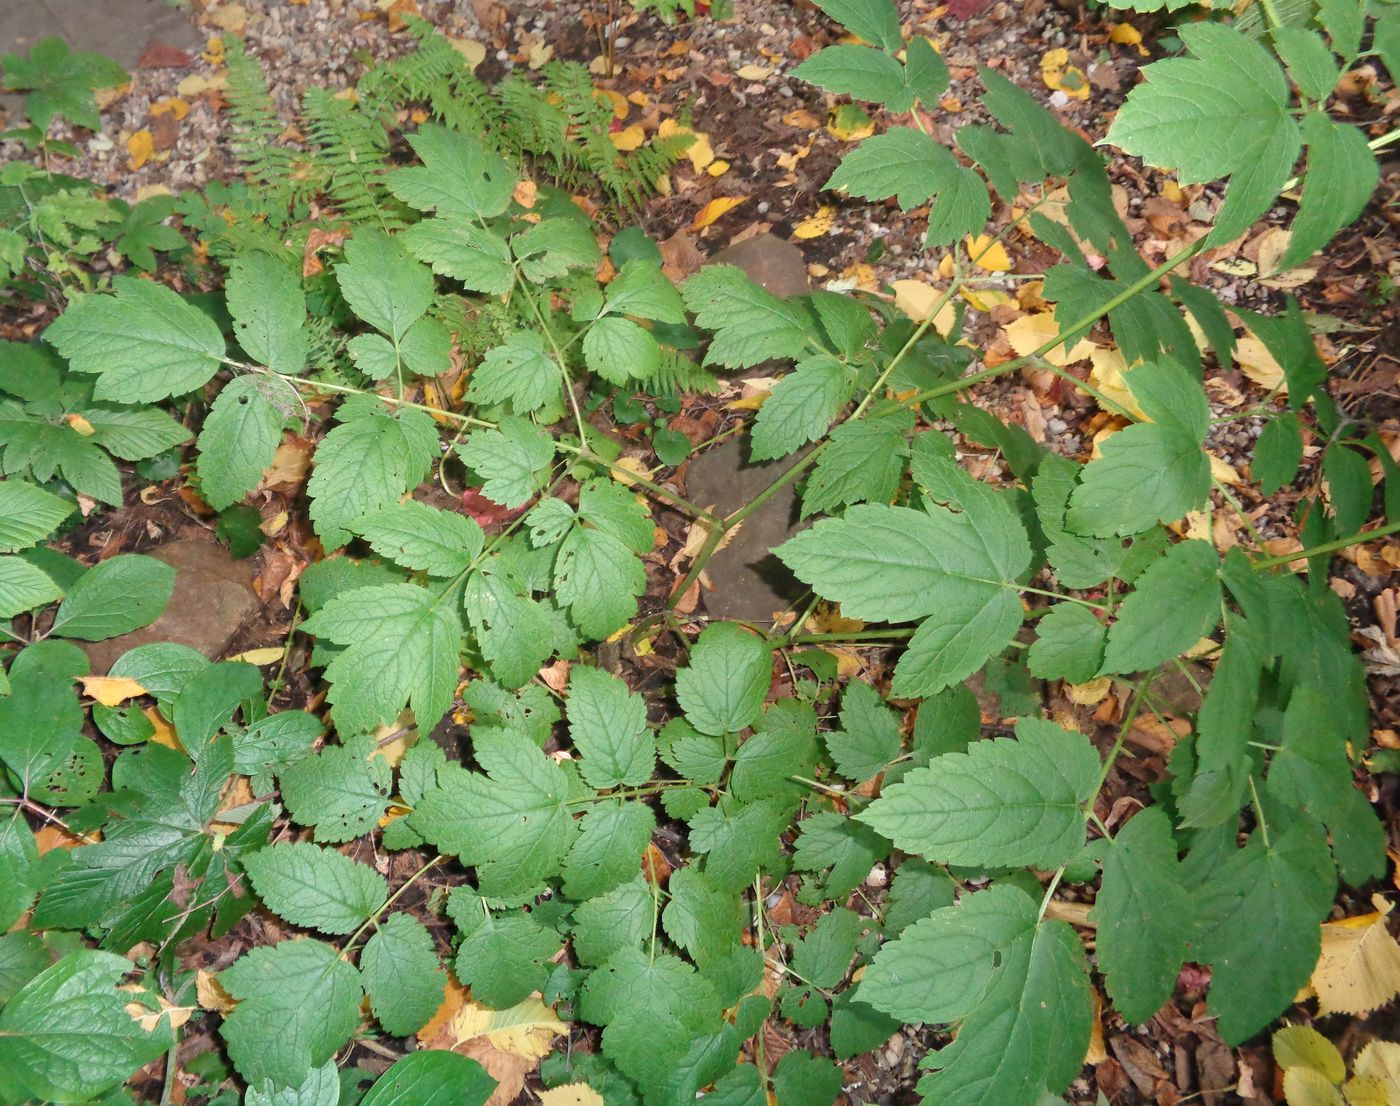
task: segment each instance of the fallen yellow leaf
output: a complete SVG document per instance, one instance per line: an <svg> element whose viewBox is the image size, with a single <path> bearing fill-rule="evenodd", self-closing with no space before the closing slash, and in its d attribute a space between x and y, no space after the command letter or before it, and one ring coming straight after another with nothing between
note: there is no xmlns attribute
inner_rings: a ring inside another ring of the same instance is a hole
<svg viewBox="0 0 1400 1106"><path fill-rule="evenodd" d="M93 676L79 677L78 683L82 684L84 693L104 706L115 707L132 698L146 694L146 688L135 680L127 677Z"/></svg>
<svg viewBox="0 0 1400 1106"><path fill-rule="evenodd" d="M248 650L228 659L231 661L247 663L257 666L267 665L280 661L285 651L284 646L271 646Z"/></svg>
<svg viewBox="0 0 1400 1106"><path fill-rule="evenodd" d="M1110 40L1117 44L1133 46L1141 57L1149 56L1149 52L1142 44L1142 33L1131 25L1126 23L1113 25L1110 30Z"/></svg>
<svg viewBox="0 0 1400 1106"><path fill-rule="evenodd" d="M716 178L721 176L729 170L731 166L730 162L721 159L717 159L711 163L705 170L708 175Z"/></svg>
<svg viewBox="0 0 1400 1106"><path fill-rule="evenodd" d="M1012 266L1011 261L1003 244L984 234L974 238L968 237L965 242L969 258L977 267L987 272L995 273L1011 271Z"/></svg>
<svg viewBox="0 0 1400 1106"><path fill-rule="evenodd" d="M154 743L164 745L175 750L183 752L184 748L170 723L164 718L156 707L147 707L142 712L151 723L155 731L148 740Z"/></svg>
<svg viewBox="0 0 1400 1106"><path fill-rule="evenodd" d="M665 139L674 136L694 136L684 152L696 172L701 172L714 160L715 156L708 136L702 132L695 131L678 123L673 119L667 119L662 121L657 131L658 138Z"/></svg>
<svg viewBox="0 0 1400 1106"><path fill-rule="evenodd" d="M718 197L709 201L697 213L690 227L691 232L700 230L711 225L728 212L745 202L747 197Z"/></svg>
<svg viewBox="0 0 1400 1106"><path fill-rule="evenodd" d="M1262 341L1249 334L1237 340L1234 357L1241 371L1250 380L1271 391L1276 389L1283 394L1287 394L1287 382L1281 367Z"/></svg>
<svg viewBox="0 0 1400 1106"><path fill-rule="evenodd" d="M145 1033L155 1033L163 1020L168 1020L171 1028L176 1029L187 1023L196 1008L176 1006L163 996L155 995L160 1009L152 1010L141 1003L133 1002L124 1005L124 1010L140 1027Z"/></svg>
<svg viewBox="0 0 1400 1106"><path fill-rule="evenodd" d="M895 295L894 302L897 309L916 322L921 322L928 318L943 293L940 289L920 280L902 279L890 283ZM949 300L939 311L933 322L934 329L945 338L950 334L956 318L955 308Z"/></svg>
<svg viewBox="0 0 1400 1106"><path fill-rule="evenodd" d="M636 481L630 478L629 474L646 479L650 478L654 470L647 468L640 458L625 456L613 463L609 473L613 479L627 487L636 486Z"/></svg>
<svg viewBox="0 0 1400 1106"><path fill-rule="evenodd" d="M424 1048L450 1050L476 1059L499 1083L486 1106L506 1106L515 1101L523 1087L526 1074L551 1050L553 1038L566 1032L568 1028L536 994L507 1009L491 1010L471 1000L464 988L453 979L445 987L444 1003L417 1036Z"/></svg>
<svg viewBox="0 0 1400 1106"><path fill-rule="evenodd" d="M875 124L868 114L856 105L846 104L834 110L827 124L827 130L840 141L853 141L863 139L872 135L875 129Z"/></svg>
<svg viewBox="0 0 1400 1106"><path fill-rule="evenodd" d="M614 91L601 89L595 91L595 96L608 102L612 109L614 118L619 121L625 119L630 110L630 105L627 99L620 93Z"/></svg>
<svg viewBox="0 0 1400 1106"><path fill-rule="evenodd" d="M484 61L486 54L486 48L484 44L471 39L449 37L447 42L460 53L467 62L469 69L474 70Z"/></svg>
<svg viewBox="0 0 1400 1106"><path fill-rule="evenodd" d="M1319 999L1319 1014L1326 1015L1336 1013L1365 1014L1387 1003L1400 992L1400 946L1388 931L1384 914L1373 913L1321 925L1321 952L1310 982Z"/></svg>
<svg viewBox="0 0 1400 1106"><path fill-rule="evenodd" d="M741 67L736 71L736 75L742 79L752 81L763 80L772 74L773 70L767 67L753 64L749 64Z"/></svg>
<svg viewBox="0 0 1400 1106"><path fill-rule="evenodd" d="M1388 1041L1374 1040L1367 1045L1357 1057L1353 1064L1354 1082L1361 1079L1374 1080L1382 1090L1388 1103L1400 1102L1400 1044Z"/></svg>
<svg viewBox="0 0 1400 1106"><path fill-rule="evenodd" d="M1021 316L1006 326L1004 332L1009 343L1018 356L1028 356L1047 342L1054 340L1060 334L1060 328L1051 312L1039 312ZM1067 351L1062 343L1058 344L1043 355L1046 361L1061 368L1090 357L1096 348L1094 344L1085 338L1081 338Z"/></svg>
<svg viewBox="0 0 1400 1106"><path fill-rule="evenodd" d="M628 152L638 149L645 141L645 132L640 124L633 124L627 127L617 131L610 132L609 137L614 146L621 152Z"/></svg>
<svg viewBox="0 0 1400 1106"><path fill-rule="evenodd" d="M793 237L801 239L810 239L824 236L831 230L836 212L836 208L831 205L822 205L814 214L799 222L793 229Z"/></svg>
<svg viewBox="0 0 1400 1106"><path fill-rule="evenodd" d="M604 1106L604 1098L585 1083L574 1083L539 1092L539 1106Z"/></svg>
<svg viewBox="0 0 1400 1106"><path fill-rule="evenodd" d="M209 22L223 30L236 35L243 35L247 29L248 19L248 12L242 3L229 3L205 12Z"/></svg>
<svg viewBox="0 0 1400 1106"><path fill-rule="evenodd" d="M237 1003L218 981L217 974L200 969L196 973L195 985L196 991L196 998L201 1008L222 1014L230 1013Z"/></svg>
<svg viewBox="0 0 1400 1106"><path fill-rule="evenodd" d="M185 100L176 97L166 97L152 104L149 111L150 116L155 117L168 113L172 113L177 121L181 121L189 114L190 106Z"/></svg>
<svg viewBox="0 0 1400 1106"><path fill-rule="evenodd" d="M141 129L131 134L126 143L128 151L130 169L138 170L148 162L154 151L154 141L150 130Z"/></svg>
<svg viewBox="0 0 1400 1106"><path fill-rule="evenodd" d="M1128 388L1123 375L1128 367L1121 351L1095 347L1090 353L1091 367L1088 382L1113 402L1137 418L1146 419L1145 414Z"/></svg>
<svg viewBox="0 0 1400 1106"><path fill-rule="evenodd" d="M1083 70L1078 67L1069 64L1069 51L1064 48L1057 48L1047 52L1041 59L1041 74L1043 82L1047 87L1061 92L1072 99L1083 100L1088 98L1090 87Z"/></svg>

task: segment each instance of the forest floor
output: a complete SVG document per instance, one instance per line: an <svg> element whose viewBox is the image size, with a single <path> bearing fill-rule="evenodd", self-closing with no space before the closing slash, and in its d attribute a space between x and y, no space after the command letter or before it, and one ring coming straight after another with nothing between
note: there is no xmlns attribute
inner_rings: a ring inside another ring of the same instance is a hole
<svg viewBox="0 0 1400 1106"><path fill-rule="evenodd" d="M488 79L557 58L588 62L617 105L618 129L654 134L668 118L688 123L708 141L679 164L638 220L681 274L722 249L767 233L797 242L813 287L906 290L938 283L941 255L921 245L922 213L841 201L821 187L862 129L833 113L833 99L788 75L793 66L836 38L836 28L803 0L736 0L734 18L683 20L674 25L599 0L190 0L197 42L228 32L243 36L287 114L308 87L348 88L370 62L400 53L413 43L403 19L419 15L456 40ZM1371 424L1400 459L1400 237L1400 161L1382 164L1383 187L1362 219L1299 270L1264 278L1287 241L1288 204L1240 240L1194 257L1190 275L1230 304L1269 312L1292 293L1315 318L1337 401L1349 417ZM989 65L1040 97L1067 124L1098 141L1144 63L1172 45L1152 21L1068 3L905 0L905 29L931 37L950 64L955 82L929 124L941 139L976 118L976 68ZM153 40L119 98L105 105L104 128L65 172L88 177L131 199L226 178L231 163L218 46L189 49ZM1104 1018L1083 1076L1070 1091L1076 1101L1175 1103L1279 1100L1267 1039L1233 1051L1220 1042L1203 1013L1204 978L1183 979L1174 1001L1144 1028ZM1345 600L1370 673L1375 748L1400 749L1400 539L1349 547L1333 564L1332 588ZM1244 479L1259 421L1243 415L1209 441L1219 476L1236 501L1187 524L1222 548L1259 541L1270 555L1299 549L1291 508L1317 479L1314 443L1312 475L1266 500ZM1045 308L1036 279L1055 259L1029 235L1012 231L990 266L1004 278L968 301L967 329L985 365L1000 363L1040 344ZM1121 158L1114 163L1115 200L1146 260L1153 265L1208 232L1212 195ZM1112 416L1050 374L1027 372L1006 380L980 399L1042 442L1069 456L1087 456ZM291 532L252 559L262 609L232 650L279 644L292 621L288 589L309 553ZM848 1066L850 1104L913 1102L911 1072L930 1039L913 1031ZM159 494L85 536L86 541L144 548L209 527L189 501ZM1282 372L1258 340L1245 336L1232 366L1211 365L1205 380L1216 417L1250 409L1280 384ZM1113 696L1010 682L983 695L984 719L994 723L1027 697L1088 724L1116 722ZM1143 721L1132 730L1132 757L1109 780L1127 805L1162 774L1175 733ZM700 441L735 426L761 382L734 380L720 396L702 397L676 417L677 428ZM1400 111L1397 90L1376 74L1353 82L1340 104L1356 122L1380 123ZM1112 395L1124 365L1101 330L1076 347L1069 368ZM1393 1015L1325 1019L1319 1026L1334 1041L1396 1035ZM1400 839L1396 775L1367 775L1362 783L1386 820L1393 847ZM293 651L285 692L292 702L309 700L315 687ZM664 592L677 578L665 570L687 538L678 526L671 549L659 551L654 587ZM887 657L870 649L849 660L878 686L887 675ZM994 454L968 443L964 455L975 471L997 465ZM1184 718L1200 702L1183 682L1175 712ZM1364 897L1340 900L1337 917L1370 909ZM642 670L666 664L663 657L625 659ZM779 892L772 911L804 909ZM1003 207L994 215L1000 228L1022 214ZM610 8L615 17L610 50L603 45ZM1294 1013L1306 1021L1316 1008L1304 1003ZM1084 922L1068 903L1066 920Z"/></svg>

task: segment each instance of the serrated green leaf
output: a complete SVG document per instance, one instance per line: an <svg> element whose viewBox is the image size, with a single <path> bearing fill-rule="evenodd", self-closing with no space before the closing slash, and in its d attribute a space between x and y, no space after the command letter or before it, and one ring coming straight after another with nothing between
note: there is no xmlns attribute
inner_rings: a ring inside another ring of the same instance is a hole
<svg viewBox="0 0 1400 1106"><path fill-rule="evenodd" d="M453 914L464 934L454 967L457 978L472 988L473 997L484 1005L496 1009L504 1009L522 1001L543 988L550 966L550 958L558 952L561 942L559 935L528 914L517 912L488 913L477 900Z"/></svg>
<svg viewBox="0 0 1400 1106"><path fill-rule="evenodd" d="M309 938L252 949L218 976L219 982L239 1004L225 1017L220 1030L235 1068L250 1084L266 1079L281 1085L299 1086L312 1070L328 1062L353 1033L360 1020L359 1006L363 993L358 971L327 944Z"/></svg>
<svg viewBox="0 0 1400 1106"><path fill-rule="evenodd" d="M572 941L575 952L580 962L589 965L603 964L621 949L638 948L652 932L654 901L650 887L639 873L632 880L603 895L580 904L576 910Z"/></svg>
<svg viewBox="0 0 1400 1106"><path fill-rule="evenodd" d="M831 18L855 35L892 53L896 52L904 45L898 12L892 0L818 0L817 6Z"/></svg>
<svg viewBox="0 0 1400 1106"><path fill-rule="evenodd" d="M560 368L545 350L544 339L534 331L519 331L508 336L504 343L489 350L471 375L467 395L472 402L492 404L509 401L516 413L528 413L559 399L562 380Z"/></svg>
<svg viewBox="0 0 1400 1106"><path fill-rule="evenodd" d="M498 1084L476 1060L448 1051L433 1049L412 1052L395 1063L372 1085L359 1106L485 1106Z"/></svg>
<svg viewBox="0 0 1400 1106"><path fill-rule="evenodd" d="M796 1049L786 1053L774 1069L773 1078L774 1096L779 1106L832 1106L840 1094L845 1080L841 1069L829 1059L815 1056L807 1051Z"/></svg>
<svg viewBox="0 0 1400 1106"><path fill-rule="evenodd" d="M115 456L131 461L148 459L190 439L190 432L167 412L152 408L137 408L106 404L93 404L85 409L84 414L94 429L91 440Z"/></svg>
<svg viewBox="0 0 1400 1106"><path fill-rule="evenodd" d="M715 333L704 359L704 365L718 364L728 368L750 367L770 358L790 358L807 344L803 318L795 307L757 285L738 267L730 265L708 265L685 281L682 292L686 306L696 315L696 324Z"/></svg>
<svg viewBox="0 0 1400 1106"><path fill-rule="evenodd" d="M163 1019L149 1032L124 1009L134 996L115 987L132 966L127 960L109 953L84 949L71 953L27 982L0 1012L0 1093L16 1102L32 1098L55 1103L86 1102L118 1084L171 1047L173 1040L170 1022Z"/></svg>
<svg viewBox="0 0 1400 1106"><path fill-rule="evenodd" d="M370 833L389 806L389 789L392 772L384 758L369 755L373 745L372 739L362 739L346 745L325 747L318 754L297 760L281 774L279 780L283 799L293 820L302 825L315 826L315 840L337 843L351 840Z"/></svg>
<svg viewBox="0 0 1400 1106"><path fill-rule="evenodd" d="M912 412L899 412L888 417L870 417L843 423L832 430L827 447L820 453L802 494L802 517L860 502L888 503L894 496L904 471L909 448L904 436L913 425Z"/></svg>
<svg viewBox="0 0 1400 1106"><path fill-rule="evenodd" d="M752 724L758 715L771 683L771 658L769 650L761 639L734 623L718 623L703 631L691 653L690 664L678 673L676 679L677 698L689 722L702 732L716 736L738 732Z"/></svg>
<svg viewBox="0 0 1400 1106"><path fill-rule="evenodd" d="M509 204L516 182L515 174L507 163L478 139L435 124L424 124L408 141L423 164L393 170L387 177L388 189L398 198L421 211L436 210L441 216L458 216L472 221L501 214Z"/></svg>
<svg viewBox="0 0 1400 1106"><path fill-rule="evenodd" d="M45 573L20 557L0 555L0 618L8 618L52 602L62 597L62 589Z"/></svg>
<svg viewBox="0 0 1400 1106"><path fill-rule="evenodd" d="M201 495L214 510L221 510L239 501L255 487L274 458L287 416L278 401L293 398L285 385L251 375L236 377L221 391L208 412L198 438L199 457L197 463Z"/></svg>
<svg viewBox="0 0 1400 1106"><path fill-rule="evenodd" d="M645 571L640 560L616 538L602 530L578 526L566 536L559 550L555 566L555 592L557 601L568 609L571 621L586 638L604 640L636 616L636 600L646 589Z"/></svg>
<svg viewBox="0 0 1400 1106"><path fill-rule="evenodd" d="M244 866L259 896L270 910L292 924L331 934L347 934L363 923L386 898L388 891L384 878L373 869L330 849L304 842L272 845L251 854L244 859Z"/></svg>
<svg viewBox="0 0 1400 1106"><path fill-rule="evenodd" d="M899 849L940 862L981 866L1027 866L1053 869L1068 861L1084 844L1084 805L1096 791L1100 768L1098 755L1086 737L1042 720L1027 717L1016 724L1017 739L1002 738L972 743L967 752L946 754L908 773L856 817L892 840Z"/></svg>
<svg viewBox="0 0 1400 1106"><path fill-rule="evenodd" d="M786 456L807 443L819 439L842 408L850 401L855 389L854 377L842 362L827 354L816 354L797 362L793 371L779 380L757 414L752 435L752 459L769 460Z"/></svg>
<svg viewBox="0 0 1400 1106"><path fill-rule="evenodd" d="M667 887L669 899L661 916L661 923L667 936L703 966L712 961L734 945L744 925L743 907L737 895L716 886L702 872L688 866L672 874Z"/></svg>
<svg viewBox="0 0 1400 1106"><path fill-rule="evenodd" d="M1163 557L1151 564L1136 581L1135 590L1117 609L1117 619L1109 630L1102 672L1123 673L1148 670L1184 652L1217 625L1221 612L1218 556L1209 541L1191 540L1172 545Z"/></svg>
<svg viewBox="0 0 1400 1106"><path fill-rule="evenodd" d="M1260 1030L1289 1006L1298 990L1306 983L1320 952L1320 923L1328 914L1336 887L1335 871L1322 830L1304 818L1284 827L1275 827L1269 844L1259 830L1217 869L1197 895L1198 922L1194 956L1212 965L1212 981L1207 1007L1217 1016L1220 1034L1227 1043L1238 1044Z"/></svg>
<svg viewBox="0 0 1400 1106"><path fill-rule="evenodd" d="M299 374L305 366L308 350L308 341L305 329L306 307L300 280L294 269L282 260L265 253L255 252L241 255L231 263L226 284L226 296L238 343L253 360L280 373Z"/></svg>
<svg viewBox="0 0 1400 1106"><path fill-rule="evenodd" d="M306 488L313 501L309 513L327 550L337 549L351 539L348 522L376 508L396 501L423 480L438 452L438 437L430 415L405 408L391 413L376 397L352 396L336 412L340 423L327 434L315 452L313 472Z"/></svg>
<svg viewBox="0 0 1400 1106"><path fill-rule="evenodd" d="M571 794L564 771L525 737L505 732L476 739L476 758L488 775L471 772L451 763L439 771L439 785L425 794L410 817L414 829L443 852L459 857L463 864L477 866L481 894L491 898L520 901L535 893L545 880L557 874L577 832L568 804Z"/></svg>
<svg viewBox="0 0 1400 1106"><path fill-rule="evenodd" d="M946 245L968 234L979 233L991 212L990 198L985 185L975 173L959 164L953 154L926 134L913 128L899 127L868 139L844 158L823 187L873 201L894 197L902 210L909 211L933 199L928 238L930 245Z"/></svg>
<svg viewBox="0 0 1400 1106"><path fill-rule="evenodd" d="M840 44L827 47L812 55L791 71L791 76L818 86L828 92L849 95L856 99L880 103L889 111L896 113L908 111L913 104L913 94L906 82L904 67L888 53L869 46Z"/></svg>
<svg viewBox="0 0 1400 1106"><path fill-rule="evenodd" d="M543 220L511 239L511 247L527 280L538 283L565 276L570 270L594 267L601 259L601 254L589 223L582 219L556 217Z"/></svg>
<svg viewBox="0 0 1400 1106"><path fill-rule="evenodd" d="M655 741L648 728L646 701L640 696L631 694L622 679L595 668L578 665L571 670L568 703L570 739L582 757L581 773L591 787L602 789L620 786L638 786L649 781L655 769Z"/></svg>
<svg viewBox="0 0 1400 1106"><path fill-rule="evenodd" d="M721 890L737 891L749 886L762 867L774 865L781 855L781 835L789 821L789 808L776 799L766 799L743 804L725 798L719 806L702 809L690 821L690 844L695 853L706 855L704 875Z"/></svg>
<svg viewBox="0 0 1400 1106"><path fill-rule="evenodd" d="M1021 623L1022 610L1014 582L1030 561L1030 548L1024 530L1009 506L987 488L971 489L964 510L957 512L931 503L926 510L870 504L851 507L841 519L822 520L774 551L800 579L824 597L840 602L847 617L902 622L926 617L896 671L894 694L903 698L933 693L970 675L1004 647Z"/></svg>
<svg viewBox="0 0 1400 1106"><path fill-rule="evenodd" d="M947 65L926 36L916 35L910 39L906 48L906 80L911 90L927 111L933 111L950 85L950 75Z"/></svg>
<svg viewBox="0 0 1400 1106"><path fill-rule="evenodd" d="M611 383L623 387L631 380L651 380L662 365L661 348L651 333L633 321L617 316L606 316L593 323L584 336L582 346L585 362L590 370Z"/></svg>
<svg viewBox="0 0 1400 1106"><path fill-rule="evenodd" d="M464 599L466 612L483 654L490 662L492 675L507 687L520 687L529 681L553 651L553 630L548 611L528 596L526 587L502 565L489 561L467 580Z"/></svg>
<svg viewBox="0 0 1400 1106"><path fill-rule="evenodd" d="M469 290L489 295L500 295L509 291L514 283L514 271L509 246L500 236L457 216L424 219L403 231L400 237L415 257L431 266L434 272L458 280Z"/></svg>
<svg viewBox="0 0 1400 1106"><path fill-rule="evenodd" d="M863 1001L907 1022L960 1023L956 1041L935 1054L940 1070L924 1077L918 1088L925 1097L960 1106L982 1103L1029 1106L1063 1090L1080 1070L1093 1016L1085 960L1077 936L1064 922L1039 920L1037 904L1019 888L996 884L988 890L965 896L958 905L941 908L883 947L865 973L860 989Z"/></svg>
<svg viewBox="0 0 1400 1106"><path fill-rule="evenodd" d="M1299 265L1330 241L1336 232L1359 217L1379 184L1379 166L1362 130L1353 125L1334 121L1324 111L1311 111L1301 119L1301 133L1307 148L1307 164L1298 213L1292 224L1288 248L1278 262L1278 269L1282 271Z"/></svg>
<svg viewBox="0 0 1400 1106"><path fill-rule="evenodd" d="M338 1106L341 1092L340 1076L336 1064L332 1061L313 1069L299 1086L280 1086L269 1080L248 1086L244 1099L244 1106Z"/></svg>
<svg viewBox="0 0 1400 1106"><path fill-rule="evenodd" d="M522 506L539 490L542 472L555 456L552 440L525 420L514 416L502 420L498 429L474 432L456 449L463 462L478 473L483 480L482 493L492 501L511 508Z"/></svg>
<svg viewBox="0 0 1400 1106"><path fill-rule="evenodd" d="M419 727L432 728L451 707L460 668L462 624L456 609L455 592L442 593L407 583L358 588L335 597L303 624L303 631L347 647L326 665L326 676L332 685L329 695L339 731L347 733L367 732L393 721L405 706L411 706Z"/></svg>
<svg viewBox="0 0 1400 1106"><path fill-rule="evenodd" d="M789 780L791 776L807 777L813 773L817 758L815 732L797 727L781 727L759 731L747 739L739 746L730 778L730 792L743 802L790 793L797 794L804 790L803 786Z"/></svg>
<svg viewBox="0 0 1400 1106"><path fill-rule="evenodd" d="M1204 504L1210 488L1210 460L1201 447L1209 425L1209 409L1200 385L1182 368L1170 362L1142 365L1123 374L1131 390L1152 422L1134 424L1103 440L1100 455L1085 467L1080 484L1072 495L1065 521L1071 531L1093 536L1127 535L1144 531L1159 521L1169 523Z"/></svg>
<svg viewBox="0 0 1400 1106"><path fill-rule="evenodd" d="M1059 603L1036 622L1036 638L1027 655L1027 664L1032 673L1041 679L1064 679L1072 683L1086 683L1098 673L1103 663L1105 628L1091 608L1072 603Z"/></svg>
<svg viewBox="0 0 1400 1106"><path fill-rule="evenodd" d="M891 847L874 829L835 812L823 811L804 819L800 824L801 832L794 846L793 863L794 870L814 872L830 869L823 886L824 893L837 900L845 898L868 877L875 864L888 856Z"/></svg>
<svg viewBox="0 0 1400 1106"><path fill-rule="evenodd" d="M400 243L382 232L363 229L346 242L344 250L346 260L335 268L336 278L346 302L358 317L389 337L396 345L403 340L412 325L422 317L432 302L435 284L427 267L409 256Z"/></svg>
<svg viewBox="0 0 1400 1106"><path fill-rule="evenodd" d="M840 730L826 733L825 743L838 772L847 779L859 783L872 778L898 756L902 741L898 719L871 686L854 680L846 688L842 697Z"/></svg>
<svg viewBox="0 0 1400 1106"><path fill-rule="evenodd" d="M136 554L122 554L101 562L85 572L71 588L55 614L51 632L62 637L91 641L117 636L150 624L163 612L174 589L175 569L152 557Z"/></svg>
<svg viewBox="0 0 1400 1106"><path fill-rule="evenodd" d="M462 572L483 551L485 536L479 524L470 517L432 507L413 499L367 512L350 523L350 528L369 543L372 549L381 556L403 567L441 577L454 576Z"/></svg>
<svg viewBox="0 0 1400 1106"><path fill-rule="evenodd" d="M1329 97L1341 75L1338 63L1319 34L1301 27L1279 26L1272 31L1273 43L1290 76L1304 96L1315 101L1324 101Z"/></svg>
<svg viewBox="0 0 1400 1106"><path fill-rule="evenodd" d="M25 481L10 478L0 482L0 552L16 552L35 544L47 536L72 513L76 505Z"/></svg>
<svg viewBox="0 0 1400 1106"><path fill-rule="evenodd" d="M119 276L112 278L113 296L86 294L74 297L66 310L43 335L69 362L72 371L99 374L93 393L96 399L128 403L151 402L188 393L206 383L218 369L226 348L216 322L167 287L133 277Z"/></svg>
<svg viewBox="0 0 1400 1106"><path fill-rule="evenodd" d="M1295 479L1302 459L1304 449L1300 421L1294 412L1283 412L1266 424L1256 441L1250 475L1260 483L1261 492L1270 497Z"/></svg>
<svg viewBox="0 0 1400 1106"><path fill-rule="evenodd" d="M855 954L857 942L865 927L864 920L855 912L844 907L838 907L821 917L817 923L792 949L792 966L798 977L824 990L834 989L844 978Z"/></svg>
<svg viewBox="0 0 1400 1106"><path fill-rule="evenodd" d="M1234 237L1265 212L1290 174L1301 143L1297 126L1288 114L1289 88L1281 69L1264 47L1224 25L1204 23L1181 27L1181 38L1191 56L1157 62L1144 69L1145 82L1134 89L1117 115L1106 139L1154 167L1176 169L1183 184L1206 183L1229 175L1231 182L1210 239L1219 243Z"/></svg>
<svg viewBox="0 0 1400 1106"><path fill-rule="evenodd" d="M655 817L648 806L636 802L620 803L615 801L592 806L580 821L580 832L563 865L564 889L566 896L576 900L590 899L605 894L629 880L641 866L643 851L650 842L656 827Z"/></svg>
<svg viewBox="0 0 1400 1106"><path fill-rule="evenodd" d="M662 270L659 262L645 259L634 259L624 263L615 278L608 284L605 295L606 313L622 315L629 315L674 325L684 325L686 321L684 301L675 286Z"/></svg>
<svg viewBox="0 0 1400 1106"><path fill-rule="evenodd" d="M1186 951L1191 929L1191 904L1181 876L1170 821L1159 807L1140 811L1114 838L1104 858L1102 884L1094 905L1098 958L1113 1004L1126 1021L1142 1025L1171 997Z"/></svg>
<svg viewBox="0 0 1400 1106"><path fill-rule="evenodd" d="M99 89L116 87L127 82L128 76L124 69L113 60L99 53L86 51L72 51L61 37L46 37L32 47L26 59L15 53L6 54L0 62L4 70L3 88L25 92L24 107L26 117L42 132L46 132L56 115L80 127L95 131L102 126L92 91Z"/></svg>

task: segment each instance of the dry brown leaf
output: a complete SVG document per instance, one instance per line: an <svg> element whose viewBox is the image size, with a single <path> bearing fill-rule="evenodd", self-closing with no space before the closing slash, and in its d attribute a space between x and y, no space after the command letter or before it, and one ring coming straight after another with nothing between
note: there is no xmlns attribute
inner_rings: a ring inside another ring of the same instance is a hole
<svg viewBox="0 0 1400 1106"><path fill-rule="evenodd" d="M82 685L84 693L104 706L115 707L128 700L147 693L145 687L135 680L127 677L93 676L79 677L78 682Z"/></svg>
<svg viewBox="0 0 1400 1106"><path fill-rule="evenodd" d="M195 986L196 990L196 998L201 1008L224 1015L228 1014L237 1004L230 994L221 985L215 973L201 969L196 972Z"/></svg>
<svg viewBox="0 0 1400 1106"><path fill-rule="evenodd" d="M1373 913L1321 925L1321 954L1310 981L1319 998L1319 1014L1326 1015L1334 1013L1365 1014L1388 1002L1400 992L1400 946L1388 932L1384 913Z"/></svg>
<svg viewBox="0 0 1400 1106"><path fill-rule="evenodd" d="M678 283L698 270L704 264L705 256L695 245L693 240L685 229L678 229L674 234L657 244L662 257L662 272L671 280Z"/></svg>

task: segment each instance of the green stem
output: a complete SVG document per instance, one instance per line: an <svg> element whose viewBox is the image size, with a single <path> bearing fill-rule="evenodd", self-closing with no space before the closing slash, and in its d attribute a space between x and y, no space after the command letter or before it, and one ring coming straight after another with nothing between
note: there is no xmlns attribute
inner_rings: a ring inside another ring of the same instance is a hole
<svg viewBox="0 0 1400 1106"><path fill-rule="evenodd" d="M1294 552L1260 559L1252 562L1252 567L1256 570L1265 570L1289 564L1294 561L1333 553L1352 546L1381 538L1400 531L1400 521L1394 521L1372 530L1362 532Z"/></svg>
<svg viewBox="0 0 1400 1106"><path fill-rule="evenodd" d="M1252 803L1254 808L1262 841L1266 850L1271 847L1267 823L1262 805L1253 774L1248 779Z"/></svg>
<svg viewBox="0 0 1400 1106"><path fill-rule="evenodd" d="M430 870L449 858L443 854L438 854L426 862L416 871L370 915L362 925L352 933L341 952L341 959L348 959L351 950L361 935L372 925L415 883Z"/></svg>
<svg viewBox="0 0 1400 1106"><path fill-rule="evenodd" d="M915 629L884 629L862 631L806 634L796 633L773 639L771 643L773 648L783 648L793 645L854 642L864 641L905 640L915 633Z"/></svg>

